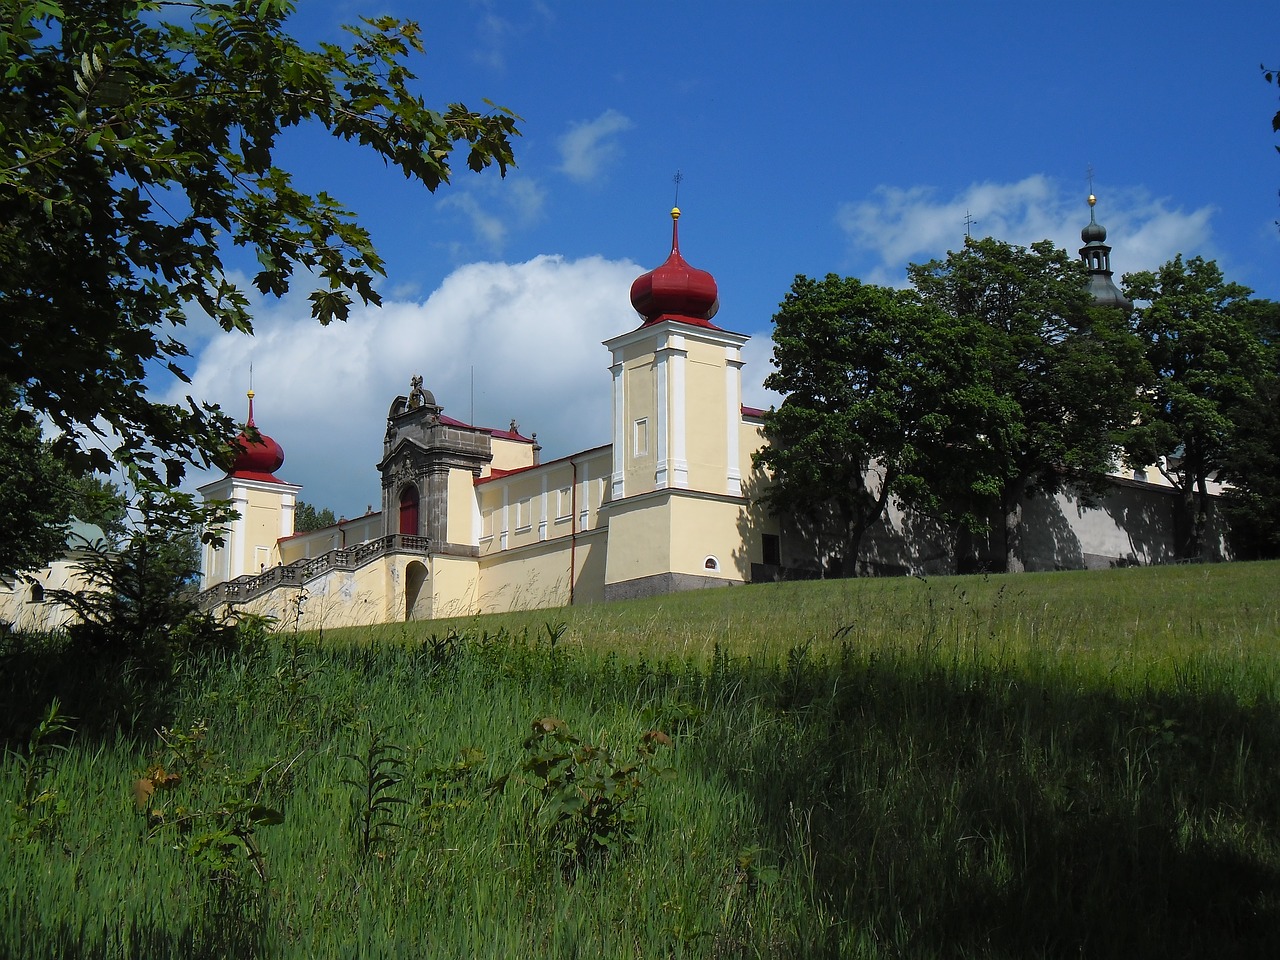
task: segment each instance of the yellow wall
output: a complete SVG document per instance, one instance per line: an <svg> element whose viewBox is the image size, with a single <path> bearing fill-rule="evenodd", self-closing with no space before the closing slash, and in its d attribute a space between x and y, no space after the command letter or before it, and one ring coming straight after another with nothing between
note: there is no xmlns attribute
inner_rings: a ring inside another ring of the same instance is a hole
<svg viewBox="0 0 1280 960"><path fill-rule="evenodd" d="M465 616L477 612L476 597L479 579L479 564L475 559L443 556L433 556L431 565L433 598L433 617Z"/></svg>
<svg viewBox="0 0 1280 960"><path fill-rule="evenodd" d="M670 500L672 495L669 490L634 496L614 503L610 506L606 583L611 584L660 574L670 570Z"/></svg>
<svg viewBox="0 0 1280 960"><path fill-rule="evenodd" d="M584 534L579 534L576 539L575 560L576 579L574 583L573 600L575 605L603 602L606 571L607 537L607 526Z"/></svg>
<svg viewBox="0 0 1280 960"><path fill-rule="evenodd" d="M78 619L70 609L47 598L48 592L60 589L81 592L89 588L78 567L80 554L74 553L52 562L45 568L11 579L0 579L0 620L10 625L14 630L40 632L61 628ZM43 595L47 597L39 602L33 602L33 597ZM38 587L38 591L26 577L33 579Z"/></svg>
<svg viewBox="0 0 1280 960"><path fill-rule="evenodd" d="M614 438L614 444L620 444L624 458L624 482L627 493L648 491L654 488L660 441L657 409L658 393L656 365L651 342L632 345L624 350L623 368L624 410L622 421L623 436ZM643 421L643 446L637 450L636 435L637 421Z"/></svg>
<svg viewBox="0 0 1280 960"><path fill-rule="evenodd" d="M751 562L743 548L743 529L747 516L745 505L726 497L713 499L688 496L676 496L671 505L671 542L669 571L748 582ZM709 569L704 565L709 556L717 560L717 570Z"/></svg>
<svg viewBox="0 0 1280 960"><path fill-rule="evenodd" d="M534 452L532 443L523 441L515 441L495 436L492 440L492 461L482 470L482 476L489 476L493 470L504 471L522 469L534 465Z"/></svg>
<svg viewBox="0 0 1280 960"><path fill-rule="evenodd" d="M687 448L689 471L688 486L692 489L721 493L725 491L727 480L726 366L724 345L703 343L690 340L688 344L688 356L686 362L686 400L685 409Z"/></svg>
<svg viewBox="0 0 1280 960"><path fill-rule="evenodd" d="M475 494L474 477L469 469L451 468L448 475L447 516L446 530L448 539L453 544L474 545L478 543L478 532L475 528Z"/></svg>
<svg viewBox="0 0 1280 960"><path fill-rule="evenodd" d="M485 480L475 486L475 497L479 504L481 527L477 538L482 556L559 538L594 528L600 522L602 505L607 502L608 478L611 462L611 450L606 447L581 456L559 460L508 476ZM574 490L574 464L577 468L577 484ZM569 492L562 505L561 491Z"/></svg>
<svg viewBox="0 0 1280 960"><path fill-rule="evenodd" d="M485 613L567 605L569 596L569 572L570 542L567 537L554 541L548 541L502 554L500 560L485 557L480 564L481 579L476 612Z"/></svg>

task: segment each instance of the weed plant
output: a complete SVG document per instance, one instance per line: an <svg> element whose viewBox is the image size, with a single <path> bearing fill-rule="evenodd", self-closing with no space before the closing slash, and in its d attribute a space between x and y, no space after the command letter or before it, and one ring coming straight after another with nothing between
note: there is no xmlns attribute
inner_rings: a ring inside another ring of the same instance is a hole
<svg viewBox="0 0 1280 960"><path fill-rule="evenodd" d="M1280 641L1274 563L1075 574L774 585L550 612L310 635L248 636L240 646L178 660L166 685L124 710L98 704L92 679L49 638L7 641L4 684L23 693L2 708L6 744L0 796L16 826L41 795L56 797L56 829L12 829L0 844L0 955L8 957L1094 957L1263 957L1280 941Z"/></svg>

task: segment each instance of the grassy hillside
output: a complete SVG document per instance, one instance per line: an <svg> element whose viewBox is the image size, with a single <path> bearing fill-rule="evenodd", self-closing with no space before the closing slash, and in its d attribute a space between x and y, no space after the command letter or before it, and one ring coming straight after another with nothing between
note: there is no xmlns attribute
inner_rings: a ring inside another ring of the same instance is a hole
<svg viewBox="0 0 1280 960"><path fill-rule="evenodd" d="M979 578L906 579L755 586L602 606L304 635L246 636L237 648L180 661L172 678L40 638L7 638L0 663L0 735L9 738L0 783L6 819L0 847L0 955L9 957L434 956L673 957L1249 957L1269 955L1280 934L1280 564L1241 564Z"/></svg>

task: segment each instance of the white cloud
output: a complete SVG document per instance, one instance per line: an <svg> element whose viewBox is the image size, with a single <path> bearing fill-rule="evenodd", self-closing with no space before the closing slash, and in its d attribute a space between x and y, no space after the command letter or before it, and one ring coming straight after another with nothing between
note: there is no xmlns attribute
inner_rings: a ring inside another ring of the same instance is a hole
<svg viewBox="0 0 1280 960"><path fill-rule="evenodd" d="M742 376L743 405L766 409L781 403L782 395L763 387L763 381L774 369L771 361L773 343L769 331L763 331L752 337L742 349L742 357L744 364Z"/></svg>
<svg viewBox="0 0 1280 960"><path fill-rule="evenodd" d="M509 39L517 30L511 21L495 14L488 9L480 19L476 31L476 44L472 52L474 61L492 70L501 71L506 68L506 49Z"/></svg>
<svg viewBox="0 0 1280 960"><path fill-rule="evenodd" d="M469 222L473 232L484 244L494 252L500 251L505 241L507 233L507 225L500 217L485 209L472 191L457 191L441 199L440 206L459 210Z"/></svg>
<svg viewBox="0 0 1280 960"><path fill-rule="evenodd" d="M614 138L618 134L632 128L632 120L615 110L609 109L593 120L573 123L570 130L559 139L559 148L562 160L560 170L572 179L579 182L591 182L602 176L604 165L618 155L620 149Z"/></svg>
<svg viewBox="0 0 1280 960"><path fill-rule="evenodd" d="M471 421L471 371L474 364L475 422L504 428L513 417L525 434L536 432L548 459L610 441L611 408L609 357L600 342L638 324L627 297L628 285L644 269L634 263L593 257L570 261L557 256L540 256L523 263L475 263L457 269L423 302L388 301L382 309L353 307L350 322L321 327L312 320L303 294L260 307L254 338L228 334L213 339L195 361L191 386L171 389L169 400L188 394L216 401L237 418L244 416L249 364L254 363L255 417L259 427L282 444L288 456L280 478L305 485L301 497L350 516L379 503L380 483L377 471L387 408L396 395L407 393L410 377L420 373L448 415Z"/></svg>
<svg viewBox="0 0 1280 960"><path fill-rule="evenodd" d="M470 182L462 189L455 190L439 200L440 208L459 210L464 216L476 237L491 256L501 253L511 229L526 227L536 222L541 214L545 200L545 191L534 178L511 175L504 182L491 179Z"/></svg>
<svg viewBox="0 0 1280 960"><path fill-rule="evenodd" d="M841 204L835 218L849 239L851 257L864 267L861 278L874 283L904 285L906 264L940 257L963 244L966 216L972 217L974 236L991 236L1024 246L1045 238L1073 252L1081 245L1080 232L1090 217L1084 198L1039 174L1014 183L978 183L950 197L939 197L935 189L921 186L906 188L879 186L868 200ZM1137 187L1108 191L1097 207L1098 221L1108 228L1108 241L1114 248L1112 263L1118 274L1155 268L1178 253L1193 250L1212 257L1205 247L1210 238L1211 206L1187 212Z"/></svg>

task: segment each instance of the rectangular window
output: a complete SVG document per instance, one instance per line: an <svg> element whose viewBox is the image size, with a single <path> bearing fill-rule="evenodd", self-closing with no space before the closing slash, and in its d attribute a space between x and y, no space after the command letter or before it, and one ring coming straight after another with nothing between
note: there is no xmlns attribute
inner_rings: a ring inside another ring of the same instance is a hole
<svg viewBox="0 0 1280 960"><path fill-rule="evenodd" d="M531 526L531 503L530 498L524 498L517 502L516 521L516 530L528 530Z"/></svg>
<svg viewBox="0 0 1280 960"><path fill-rule="evenodd" d="M570 487L564 487L559 489L557 496L557 508L556 519L560 520L569 518L572 511L572 497Z"/></svg>
<svg viewBox="0 0 1280 960"><path fill-rule="evenodd" d="M483 509L481 516L481 534L482 538L492 538L493 534L493 518L494 512L492 508Z"/></svg>
<svg viewBox="0 0 1280 960"><path fill-rule="evenodd" d="M634 421L633 438L633 456L639 456L648 455L648 424L647 417Z"/></svg>

